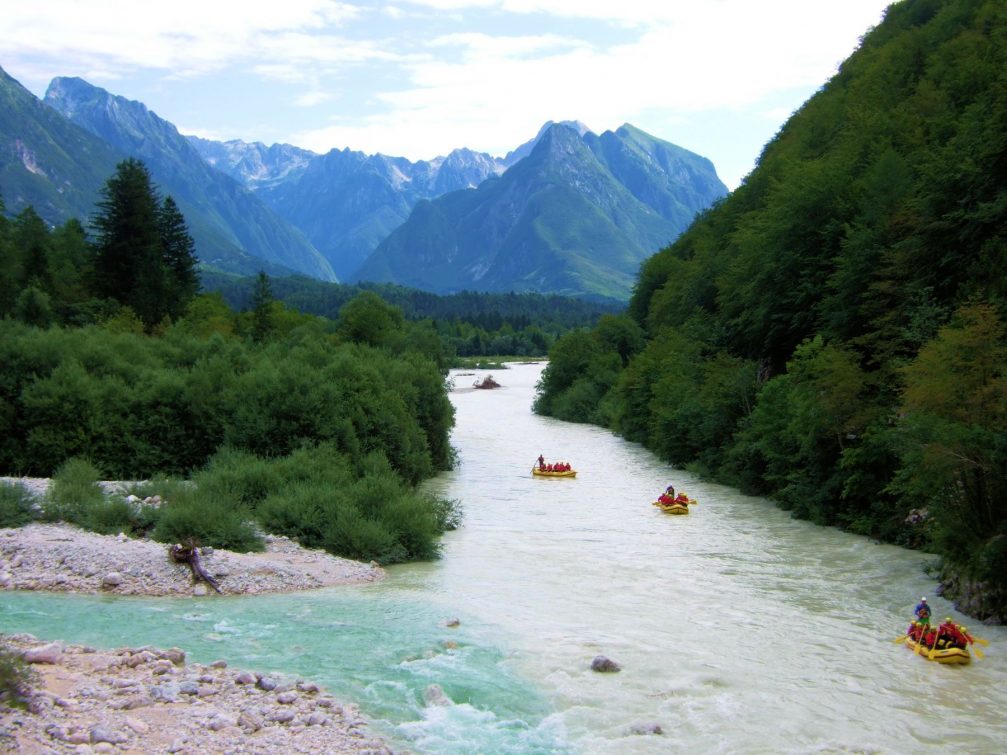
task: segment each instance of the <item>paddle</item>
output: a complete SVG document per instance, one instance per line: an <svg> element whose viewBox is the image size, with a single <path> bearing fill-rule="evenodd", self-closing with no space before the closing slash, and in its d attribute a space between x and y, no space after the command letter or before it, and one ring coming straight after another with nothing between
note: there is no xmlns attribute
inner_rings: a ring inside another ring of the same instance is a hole
<svg viewBox="0 0 1007 755"><path fill-rule="evenodd" d="M934 660L935 656L936 645L940 636L940 632L938 628L935 633L933 644L929 651L928 656L929 660Z"/></svg>

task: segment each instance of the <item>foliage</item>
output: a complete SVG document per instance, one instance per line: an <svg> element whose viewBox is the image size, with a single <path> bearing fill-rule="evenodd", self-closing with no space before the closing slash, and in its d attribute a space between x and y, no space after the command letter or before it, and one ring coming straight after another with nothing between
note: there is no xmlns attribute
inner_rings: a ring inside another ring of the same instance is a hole
<svg viewBox="0 0 1007 755"><path fill-rule="evenodd" d="M903 464L892 488L907 498L928 499L940 504L934 508L938 527L934 538L955 562L966 565L969 576L982 580L1000 578L998 558L985 559L987 544L1001 539L1007 526L1007 358L1007 330L994 308L984 304L971 304L962 308L903 370L906 379L899 449Z"/></svg>
<svg viewBox="0 0 1007 755"><path fill-rule="evenodd" d="M197 486L176 486L170 497L163 503L155 525L150 535L156 541L171 544L192 541L203 547L207 546L241 552L264 551L264 543L260 534L250 519L250 512L232 499L224 499Z"/></svg>
<svg viewBox="0 0 1007 755"><path fill-rule="evenodd" d="M35 518L35 502L34 497L26 487L20 483L9 484L5 482L0 484L0 527L20 527Z"/></svg>
<svg viewBox="0 0 1007 755"><path fill-rule="evenodd" d="M569 330L594 324L602 314L619 312L624 306L616 301L593 301L560 296L526 293L498 294L467 292L450 295L439 295L391 284L364 283L356 285L333 284L297 276L270 279L271 288L278 301L301 312L335 320L346 303L365 292L373 293L400 311L407 322L426 322L439 338L440 347L450 356L467 357L507 354L524 357L540 357L546 354L555 338ZM234 309L252 308L255 279L227 276L207 270L202 273L204 290L218 292Z"/></svg>
<svg viewBox="0 0 1007 755"><path fill-rule="evenodd" d="M97 296L115 299L133 310L149 330L166 318L179 316L196 291L194 245L177 206L171 198L159 199L146 166L136 159L130 158L118 164L116 172L103 187L99 210L92 222L98 234L94 264L94 288Z"/></svg>
<svg viewBox="0 0 1007 755"><path fill-rule="evenodd" d="M63 462L54 473L43 504L43 519L50 521L64 521L69 523L80 524L87 520L89 511L93 507L102 505L104 501L104 492L98 483L102 475L90 461L82 457L72 457Z"/></svg>
<svg viewBox="0 0 1007 755"><path fill-rule="evenodd" d="M4 643L0 634L0 708L25 708L32 688L37 680L37 675L28 665L19 654Z"/></svg>
<svg viewBox="0 0 1007 755"><path fill-rule="evenodd" d="M273 329L273 305L274 299L268 275L261 270L257 277L252 303L253 322L252 329L252 339L257 342L265 341Z"/></svg>

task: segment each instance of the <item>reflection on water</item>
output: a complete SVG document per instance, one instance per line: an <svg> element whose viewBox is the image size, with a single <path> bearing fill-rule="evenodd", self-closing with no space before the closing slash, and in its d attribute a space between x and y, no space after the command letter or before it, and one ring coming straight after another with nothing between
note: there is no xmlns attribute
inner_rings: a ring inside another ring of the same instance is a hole
<svg viewBox="0 0 1007 755"><path fill-rule="evenodd" d="M1000 648L1007 635L1001 627L978 630L992 642L984 659L964 668L929 663L890 641L902 631L916 601L935 587L923 572L927 556L792 520L768 502L697 480L603 430L533 416L529 407L541 366L531 365L493 373L502 389L475 391L461 378L456 392L458 469L429 482L432 490L463 502L464 524L444 538L444 558L434 563L394 567L385 583L284 596L158 600L4 593L0 628L104 646L149 644L185 647L196 660L227 659L232 665L259 670L286 669L322 682L338 694L357 701L382 730L418 753L598 753L870 751L999 752L1007 740L1007 655ZM669 482L700 501L688 517L665 516L649 504ZM539 454L572 462L579 475L573 480L535 479L528 471ZM619 674L596 674L588 666L601 653L623 666ZM454 705L425 707L424 691L438 684ZM934 595L937 611L967 621ZM659 726L663 734L640 734Z"/></svg>

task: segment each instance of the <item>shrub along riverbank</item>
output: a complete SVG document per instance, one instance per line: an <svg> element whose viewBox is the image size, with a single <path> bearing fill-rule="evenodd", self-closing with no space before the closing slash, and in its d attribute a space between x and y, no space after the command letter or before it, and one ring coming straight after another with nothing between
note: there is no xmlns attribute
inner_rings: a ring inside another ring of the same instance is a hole
<svg viewBox="0 0 1007 755"><path fill-rule="evenodd" d="M103 532L131 531L171 543L194 537L199 544L241 550L257 548L257 527L342 556L389 563L436 557L438 536L455 522L455 505L419 493L416 484L453 463L448 434L454 418L439 364L420 351L359 343L339 332L340 322L326 324L313 319L288 334L262 343L231 337L194 335L185 319L157 337L105 327L39 329L9 320L0 322L0 467L6 474L57 478L42 513L46 519L62 519ZM132 506L121 497L105 497L95 484L98 479L151 480L135 491L143 497L158 493L167 502L159 509ZM19 492L5 492L0 507L14 525L26 518Z"/></svg>

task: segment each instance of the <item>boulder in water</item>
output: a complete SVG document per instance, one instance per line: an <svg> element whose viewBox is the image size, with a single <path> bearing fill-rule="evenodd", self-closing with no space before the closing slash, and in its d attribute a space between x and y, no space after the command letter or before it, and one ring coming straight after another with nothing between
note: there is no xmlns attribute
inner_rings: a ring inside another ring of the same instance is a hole
<svg viewBox="0 0 1007 755"><path fill-rule="evenodd" d="M602 673L613 673L618 672L622 669L617 663L602 655L598 655L592 660L591 669L594 671Z"/></svg>

